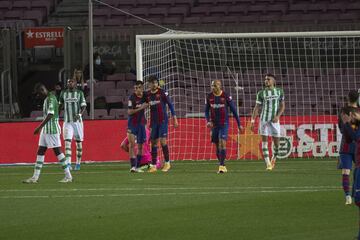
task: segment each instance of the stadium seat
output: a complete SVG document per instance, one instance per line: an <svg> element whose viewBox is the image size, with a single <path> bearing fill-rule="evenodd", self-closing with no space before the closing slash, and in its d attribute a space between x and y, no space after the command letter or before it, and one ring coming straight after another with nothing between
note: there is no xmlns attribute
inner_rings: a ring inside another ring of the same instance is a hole
<svg viewBox="0 0 360 240"><path fill-rule="evenodd" d="M108 113L106 109L95 109L94 112L94 117L97 119L104 119L108 118Z"/></svg>
<svg viewBox="0 0 360 240"><path fill-rule="evenodd" d="M127 92L126 93L126 89L118 88L114 89L107 89L106 92L106 96L126 96Z"/></svg>
<svg viewBox="0 0 360 240"><path fill-rule="evenodd" d="M38 0L32 0L31 3L31 7L33 10L40 9L46 9L47 16L48 14L49 16L51 9L52 11L53 4L52 6L52 1Z"/></svg>
<svg viewBox="0 0 360 240"><path fill-rule="evenodd" d="M125 73L125 80L128 81L136 81L136 75L135 75L132 73Z"/></svg>
<svg viewBox="0 0 360 240"><path fill-rule="evenodd" d="M6 11L4 17L4 19L22 19L23 17L23 11L21 10L13 10L9 11Z"/></svg>
<svg viewBox="0 0 360 240"><path fill-rule="evenodd" d="M30 10L31 6L31 1L27 1L21 0L23 1L14 1L12 4L12 9L17 10Z"/></svg>
<svg viewBox="0 0 360 240"><path fill-rule="evenodd" d="M43 112L41 111L31 111L30 116L30 118L34 118L43 117Z"/></svg>
<svg viewBox="0 0 360 240"><path fill-rule="evenodd" d="M168 10L168 16L180 16L184 17L188 16L188 15L190 11L188 6L177 6L173 7L170 7ZM163 20L166 21L166 18Z"/></svg>
<svg viewBox="0 0 360 240"><path fill-rule="evenodd" d="M116 119L126 119L128 115L127 113L127 109L111 109L109 115L115 118Z"/></svg>
<svg viewBox="0 0 360 240"><path fill-rule="evenodd" d="M125 79L125 74L123 73L114 73L116 74L108 75L106 79L108 81L124 81Z"/></svg>
<svg viewBox="0 0 360 240"><path fill-rule="evenodd" d="M40 10L32 10L30 11L25 11L24 14L23 19L33 20L37 22L38 25L42 25L43 21L44 15Z"/></svg>
<svg viewBox="0 0 360 240"><path fill-rule="evenodd" d="M10 1L2 0L4 1L0 1L0 10L7 10L11 9L12 5L12 2Z"/></svg>

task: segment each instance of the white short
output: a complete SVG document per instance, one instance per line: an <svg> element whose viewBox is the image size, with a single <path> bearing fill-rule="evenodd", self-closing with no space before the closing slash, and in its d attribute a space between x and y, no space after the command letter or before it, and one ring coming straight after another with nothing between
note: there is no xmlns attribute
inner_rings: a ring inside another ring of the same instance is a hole
<svg viewBox="0 0 360 240"><path fill-rule="evenodd" d="M265 136L280 137L281 137L280 128L280 122L274 123L271 121L266 122L264 121L260 121L259 126L259 135Z"/></svg>
<svg viewBox="0 0 360 240"><path fill-rule="evenodd" d="M63 125L63 139L66 140L72 140L73 138L74 137L76 141L83 141L84 135L83 126L83 122L82 122L76 121L78 122L64 122Z"/></svg>
<svg viewBox="0 0 360 240"><path fill-rule="evenodd" d="M54 148L61 147L61 145L60 134L47 134L41 133L40 135L39 142L39 146L50 148Z"/></svg>

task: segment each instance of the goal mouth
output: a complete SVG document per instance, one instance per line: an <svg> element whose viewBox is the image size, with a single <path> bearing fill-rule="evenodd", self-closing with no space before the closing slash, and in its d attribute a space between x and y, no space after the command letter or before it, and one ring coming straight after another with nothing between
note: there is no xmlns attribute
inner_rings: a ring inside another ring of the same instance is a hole
<svg viewBox="0 0 360 240"><path fill-rule="evenodd" d="M280 117L283 157L337 157L341 136L337 123L338 110L345 104L348 91L360 89L360 62L356 56L360 54L360 31L327 32L255 33L201 33L172 31L163 34L153 35L140 35L136 36L137 71L139 80L145 81L148 76L155 75L163 82L163 87L168 93L174 104L177 115L180 120L180 127L174 130L170 124L168 138L172 159L216 159L214 146L210 141L210 130L206 128L206 122L204 118L204 104L206 96L211 90L210 84L212 80L219 79L222 83L223 90L231 96L237 107L244 130L238 134L236 123L231 116L229 123L229 135L227 141L227 159L262 159L261 148L261 137L258 133L258 119L255 123L255 130L250 130L250 118L255 105L257 93L264 88L265 74L270 73L276 75L276 86L284 91L285 113Z"/></svg>

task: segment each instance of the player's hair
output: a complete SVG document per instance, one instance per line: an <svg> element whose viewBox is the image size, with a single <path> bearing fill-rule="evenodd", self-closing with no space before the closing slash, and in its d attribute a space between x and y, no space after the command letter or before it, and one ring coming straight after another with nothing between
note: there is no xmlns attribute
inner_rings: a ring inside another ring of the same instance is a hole
<svg viewBox="0 0 360 240"><path fill-rule="evenodd" d="M276 79L276 78L274 74L270 73L266 73L265 76L270 77L272 77L275 81Z"/></svg>
<svg viewBox="0 0 360 240"><path fill-rule="evenodd" d="M33 88L34 93L37 93L41 87L45 87L46 88L44 84L40 82L36 83L34 86L34 90Z"/></svg>
<svg viewBox="0 0 360 240"><path fill-rule="evenodd" d="M348 101L351 103L356 103L359 97L359 93L355 90L350 90L348 94Z"/></svg>
<svg viewBox="0 0 360 240"><path fill-rule="evenodd" d="M147 80L147 81L151 83L154 82L158 82L159 84L159 81L157 77L158 76L152 75L150 75Z"/></svg>
<svg viewBox="0 0 360 240"><path fill-rule="evenodd" d="M143 85L143 82L138 80L135 82L136 87L138 85Z"/></svg>

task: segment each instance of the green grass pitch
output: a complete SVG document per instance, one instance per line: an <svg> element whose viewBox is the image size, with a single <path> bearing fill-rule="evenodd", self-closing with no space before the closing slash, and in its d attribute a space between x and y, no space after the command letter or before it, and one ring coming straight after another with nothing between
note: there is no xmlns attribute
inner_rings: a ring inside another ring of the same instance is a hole
<svg viewBox="0 0 360 240"><path fill-rule="evenodd" d="M341 173L336 168L336 159L314 160L291 159L279 161L275 170L266 173L264 163L259 161L229 161L227 165L229 172L225 174L216 174L217 166L216 161L192 162L173 162L171 171L167 173L158 172L154 174L146 173L130 174L128 163L98 164L83 165L80 172L73 172L75 182L68 184L57 183L63 176L62 171L58 165L47 165L43 167L40 183L32 185L21 184L22 180L31 176L33 171L32 166L0 167L0 240L33 239L122 239L150 239L195 239L290 240L339 240L354 239L357 233L358 210L355 205L345 206L343 193L341 187Z"/></svg>

